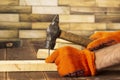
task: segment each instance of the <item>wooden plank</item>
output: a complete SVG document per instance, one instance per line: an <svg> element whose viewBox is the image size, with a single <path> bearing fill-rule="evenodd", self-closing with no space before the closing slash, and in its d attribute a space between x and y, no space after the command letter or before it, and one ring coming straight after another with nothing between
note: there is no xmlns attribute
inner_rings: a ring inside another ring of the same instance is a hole
<svg viewBox="0 0 120 80"><path fill-rule="evenodd" d="M120 1L118 0L96 0L96 6L101 7L120 7Z"/></svg>
<svg viewBox="0 0 120 80"><path fill-rule="evenodd" d="M64 22L64 23L68 22L72 23L72 22L76 23L81 22L94 22L95 18L95 16L93 15L59 15L59 19L60 23Z"/></svg>
<svg viewBox="0 0 120 80"><path fill-rule="evenodd" d="M5 21L14 22L18 22L19 20L19 15L17 14L0 14L0 21Z"/></svg>
<svg viewBox="0 0 120 80"><path fill-rule="evenodd" d="M68 29L72 31L73 30L74 31L75 30L77 31L82 30L80 31L84 30L82 31L87 30L106 30L106 23L70 23L70 29Z"/></svg>
<svg viewBox="0 0 120 80"><path fill-rule="evenodd" d="M45 59L49 56L48 49L39 49L37 52L37 58L40 59ZM50 50L50 55L51 55L53 51L54 53L54 50Z"/></svg>
<svg viewBox="0 0 120 80"><path fill-rule="evenodd" d="M82 49L84 48L80 45L75 44L71 43L56 43L54 49L58 49L58 48L66 46L70 46L78 49Z"/></svg>
<svg viewBox="0 0 120 80"><path fill-rule="evenodd" d="M50 22L35 22L33 23L32 24L32 29L47 29L47 28L50 24Z"/></svg>
<svg viewBox="0 0 120 80"><path fill-rule="evenodd" d="M30 6L0 6L0 13L32 13L32 7Z"/></svg>
<svg viewBox="0 0 120 80"><path fill-rule="evenodd" d="M107 30L120 30L120 23L108 23L107 26Z"/></svg>
<svg viewBox="0 0 120 80"><path fill-rule="evenodd" d="M57 71L57 68L55 64L51 63L45 63L45 61L43 60L4 60L6 61L2 60L0 62L1 69L0 67L0 72L6 72L7 70L7 72L22 71Z"/></svg>
<svg viewBox="0 0 120 80"><path fill-rule="evenodd" d="M36 22L32 23L32 29L47 29L51 23L52 22ZM60 29L65 30L69 30L69 23L59 23L59 25Z"/></svg>
<svg viewBox="0 0 120 80"><path fill-rule="evenodd" d="M63 5L76 6L86 6L90 7L91 6L95 6L95 0L86 0L88 1L84 0L59 0L58 4L59 2L59 5Z"/></svg>
<svg viewBox="0 0 120 80"><path fill-rule="evenodd" d="M107 12L107 8L101 7L71 7L71 14L92 14L99 15L97 14L101 15L99 14L105 14Z"/></svg>
<svg viewBox="0 0 120 80"><path fill-rule="evenodd" d="M30 79L35 80L37 80L41 79L42 80L46 80L44 76L43 72L35 71L37 72L31 71L32 72L28 71L30 72L8 72L7 75L8 80L32 80Z"/></svg>
<svg viewBox="0 0 120 80"><path fill-rule="evenodd" d="M32 28L32 24L28 22L0 22L0 29L3 30L9 29L9 30L13 29L11 30L16 29L25 29L23 30L27 29L31 29Z"/></svg>
<svg viewBox="0 0 120 80"><path fill-rule="evenodd" d="M120 8L118 7L109 7L111 8L107 8L107 15L120 15Z"/></svg>
<svg viewBox="0 0 120 80"><path fill-rule="evenodd" d="M95 23L96 22L108 22L119 23L120 21L120 16L118 15L96 15Z"/></svg>
<svg viewBox="0 0 120 80"><path fill-rule="evenodd" d="M0 38L18 38L19 36L18 37L19 33L18 35L18 30L0 30Z"/></svg>
<svg viewBox="0 0 120 80"><path fill-rule="evenodd" d="M70 14L70 8L69 7L65 7L61 6L63 7L60 6L56 6L58 7L52 6L53 7L49 6L50 7L42 6L43 7L39 6L33 6L32 9L32 13L35 14Z"/></svg>
<svg viewBox="0 0 120 80"><path fill-rule="evenodd" d="M0 0L0 5L19 5L19 0Z"/></svg>
<svg viewBox="0 0 120 80"><path fill-rule="evenodd" d="M58 38L56 39L56 43L72 43L72 42L62 39Z"/></svg>
<svg viewBox="0 0 120 80"><path fill-rule="evenodd" d="M20 0L20 5L30 5L37 6L35 5L39 6L37 5L42 6L57 6L58 4L58 0L50 0L52 1L46 0L33 0L35 1L31 0Z"/></svg>
<svg viewBox="0 0 120 80"><path fill-rule="evenodd" d="M26 21L24 22L51 22L53 19L55 15L49 14L20 14L20 21L22 22Z"/></svg>
<svg viewBox="0 0 120 80"><path fill-rule="evenodd" d="M46 38L46 31L44 30L20 30L19 33L19 38Z"/></svg>

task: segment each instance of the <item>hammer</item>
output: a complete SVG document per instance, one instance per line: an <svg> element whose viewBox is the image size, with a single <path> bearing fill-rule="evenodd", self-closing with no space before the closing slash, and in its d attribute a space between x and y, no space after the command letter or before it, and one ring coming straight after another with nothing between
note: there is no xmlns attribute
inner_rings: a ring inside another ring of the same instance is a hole
<svg viewBox="0 0 120 80"><path fill-rule="evenodd" d="M59 22L59 17L57 14L52 21L52 22L49 26L46 31L47 33L46 39L46 43L45 47L49 49L48 53L50 54L50 49L54 49L55 43L56 43L56 39L59 38L72 42L83 46L85 47L93 40L91 40L86 37L85 37L78 35L68 32L61 30L60 31Z"/></svg>

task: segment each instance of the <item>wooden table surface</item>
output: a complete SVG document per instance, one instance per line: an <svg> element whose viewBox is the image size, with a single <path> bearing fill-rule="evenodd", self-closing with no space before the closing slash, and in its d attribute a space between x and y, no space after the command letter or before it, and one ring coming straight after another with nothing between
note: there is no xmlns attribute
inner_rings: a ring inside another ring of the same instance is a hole
<svg viewBox="0 0 120 80"><path fill-rule="evenodd" d="M120 71L103 71L99 73L99 74L94 77L80 77L76 78L66 77L61 77L57 74L59 73L54 71L52 72L53 71L49 72L41 72L39 71L35 72L29 71L31 72L0 72L0 80L113 80L120 79ZM34 60L38 59L36 57L36 53L37 49L42 48L44 47L44 43L42 42L33 42L25 40L23 42L23 46L18 48L14 48L0 49L0 60Z"/></svg>

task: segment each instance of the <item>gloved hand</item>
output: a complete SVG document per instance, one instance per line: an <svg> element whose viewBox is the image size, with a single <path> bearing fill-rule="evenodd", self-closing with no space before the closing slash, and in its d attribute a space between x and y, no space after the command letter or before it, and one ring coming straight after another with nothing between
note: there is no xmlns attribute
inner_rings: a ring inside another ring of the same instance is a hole
<svg viewBox="0 0 120 80"><path fill-rule="evenodd" d="M54 51L51 56L49 56L46 60L47 63L53 63L53 62L57 65L57 69L61 77L62 76L66 76L75 77L82 76L95 75L95 70L94 57L94 53L86 49L84 50L79 50L75 48L68 46L64 46L66 47L62 47Z"/></svg>
<svg viewBox="0 0 120 80"><path fill-rule="evenodd" d="M108 46L115 44L120 42L120 38L119 34L120 36L120 31L116 31L112 32L97 32L89 37L91 38L89 39L94 40L92 42L88 44L87 49L91 50L95 50Z"/></svg>

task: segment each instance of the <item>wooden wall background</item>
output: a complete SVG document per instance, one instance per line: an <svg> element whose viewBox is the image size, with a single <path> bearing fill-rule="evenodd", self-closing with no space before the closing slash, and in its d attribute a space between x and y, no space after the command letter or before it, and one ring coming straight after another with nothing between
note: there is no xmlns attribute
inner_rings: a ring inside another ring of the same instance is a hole
<svg viewBox="0 0 120 80"><path fill-rule="evenodd" d="M61 29L64 30L77 34L82 35L88 36L92 34L94 31L109 30L119 30L120 28L120 0L0 0L0 39L11 39L15 38L30 39L45 39L46 35L46 29L49 25L53 18L56 14L59 14L60 26Z"/></svg>

